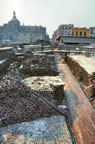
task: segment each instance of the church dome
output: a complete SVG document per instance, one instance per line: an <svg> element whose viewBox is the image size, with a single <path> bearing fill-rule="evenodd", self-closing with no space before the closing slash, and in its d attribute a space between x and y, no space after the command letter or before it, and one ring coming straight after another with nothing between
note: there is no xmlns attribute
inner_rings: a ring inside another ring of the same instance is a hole
<svg viewBox="0 0 95 144"><path fill-rule="evenodd" d="M20 25L20 21L16 18L16 14L17 13L13 12L13 17L11 21L10 20L8 24L13 24Z"/></svg>

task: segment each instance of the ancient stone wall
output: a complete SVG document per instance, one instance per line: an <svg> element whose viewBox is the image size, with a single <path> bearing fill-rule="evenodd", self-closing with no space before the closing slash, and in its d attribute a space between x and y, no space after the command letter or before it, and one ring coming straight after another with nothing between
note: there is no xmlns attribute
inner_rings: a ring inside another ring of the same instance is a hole
<svg viewBox="0 0 95 144"><path fill-rule="evenodd" d="M86 94L87 96L91 98L91 97L95 97L95 76L93 73L92 75L87 73L87 71L76 62L73 58L69 57L67 57L67 64L69 67L71 71L74 76L78 81L80 84L80 85Z"/></svg>
<svg viewBox="0 0 95 144"><path fill-rule="evenodd" d="M30 89L30 88L26 86L22 83L15 79L10 77L11 76L7 76L3 78L0 84L0 127L3 126L14 123L18 122L27 121L28 121L39 118L39 117L50 116L53 114L58 114L58 112L55 112L57 111L53 109L46 103L40 98L38 97L39 91L34 92L36 91Z"/></svg>
<svg viewBox="0 0 95 144"><path fill-rule="evenodd" d="M37 54L39 55L34 55L30 58L26 59L22 62L22 66L21 71L25 74L32 76L42 76L49 75L47 76L52 75L56 75L58 74L56 66L54 59L54 56L45 55Z"/></svg>
<svg viewBox="0 0 95 144"><path fill-rule="evenodd" d="M4 71L2 70L6 71L4 70L9 67L10 63L14 62L16 60L16 56L14 52L12 51L14 50L3 50L5 51L0 51L0 71Z"/></svg>

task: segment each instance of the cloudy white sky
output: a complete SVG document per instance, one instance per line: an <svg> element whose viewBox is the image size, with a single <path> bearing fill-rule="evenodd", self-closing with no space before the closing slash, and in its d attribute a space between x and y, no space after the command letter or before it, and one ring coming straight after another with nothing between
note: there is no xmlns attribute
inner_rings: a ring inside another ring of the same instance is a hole
<svg viewBox="0 0 95 144"><path fill-rule="evenodd" d="M49 35L52 35L54 30L56 30L59 25L62 24L73 24L76 26L87 26L87 27L91 26L95 26L95 0L0 0L0 25L2 25L5 23L6 23L12 18L13 12L14 10L16 13L17 17L21 22L21 24L30 25L41 25L46 27Z"/></svg>

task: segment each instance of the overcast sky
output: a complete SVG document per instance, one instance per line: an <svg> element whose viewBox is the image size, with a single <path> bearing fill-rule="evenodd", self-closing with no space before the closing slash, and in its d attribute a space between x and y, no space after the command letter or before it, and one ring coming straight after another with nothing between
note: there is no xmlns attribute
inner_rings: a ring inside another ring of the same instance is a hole
<svg viewBox="0 0 95 144"><path fill-rule="evenodd" d="M73 24L76 26L87 26L87 27L91 26L95 26L95 0L0 0L0 25L4 25L3 24L8 22L11 18L12 20L13 12L14 10L16 13L17 18L21 21L21 24L28 25L41 25L46 27L47 29L48 34L51 35L53 34L53 30L54 32L60 24Z"/></svg>

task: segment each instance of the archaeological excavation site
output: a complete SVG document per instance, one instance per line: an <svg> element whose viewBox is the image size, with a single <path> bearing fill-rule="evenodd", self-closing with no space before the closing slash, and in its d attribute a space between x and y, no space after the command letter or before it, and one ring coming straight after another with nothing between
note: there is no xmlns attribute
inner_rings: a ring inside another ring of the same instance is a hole
<svg viewBox="0 0 95 144"><path fill-rule="evenodd" d="M51 45L46 46L32 45L16 45L9 47L1 47L0 50L0 144L95 144L95 49L90 53L84 50L76 51L74 47L73 48L69 46L59 47Z"/></svg>

